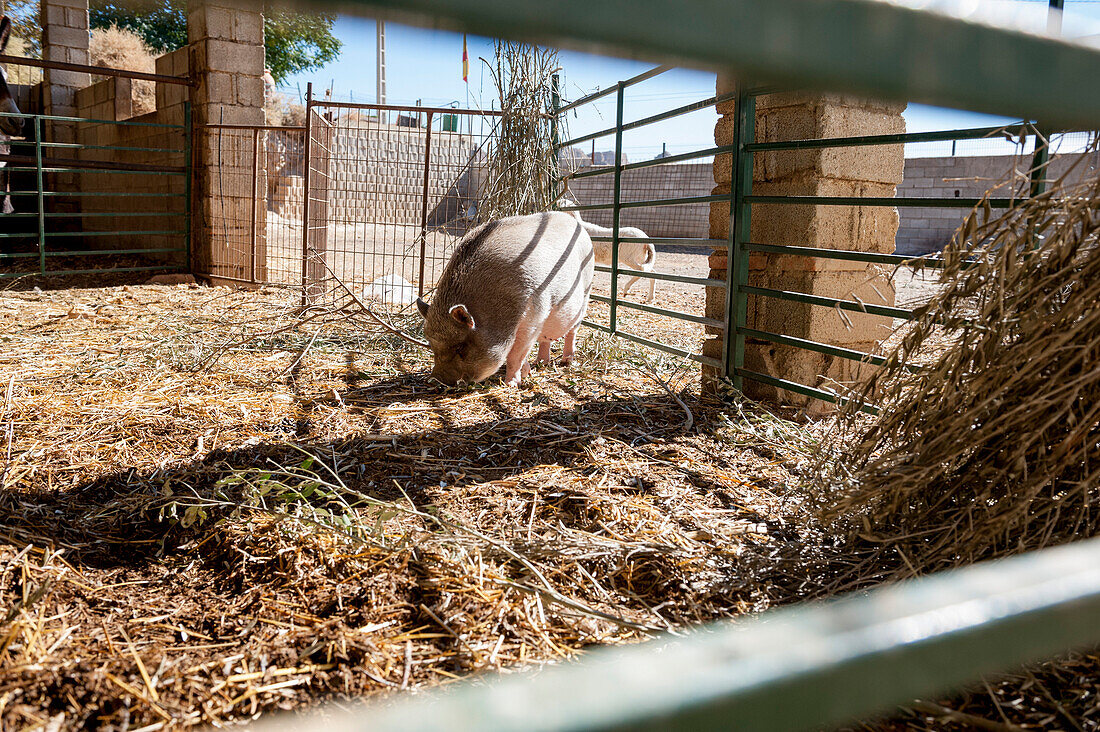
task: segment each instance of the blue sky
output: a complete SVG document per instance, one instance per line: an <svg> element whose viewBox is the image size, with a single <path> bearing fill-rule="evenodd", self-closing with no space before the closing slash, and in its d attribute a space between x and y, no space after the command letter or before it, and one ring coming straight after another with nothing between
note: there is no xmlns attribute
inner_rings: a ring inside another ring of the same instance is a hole
<svg viewBox="0 0 1100 732"><path fill-rule="evenodd" d="M493 102L493 86L482 58L492 62L493 40L468 35L470 69L468 89L461 79L462 34L386 24L388 102L392 104L459 105L473 107L489 107ZM345 44L340 59L319 70L296 75L281 87L291 96L305 95L306 83L312 81L316 95L331 87L334 100L375 102L375 22L370 19L340 16L333 30ZM715 74L679 68L631 88L627 96L624 117L628 121L703 99L715 93ZM714 111L705 110L625 135L624 151L631 160L651 158L666 148L671 153L687 152L713 145ZM564 96L569 100L635 75L649 68L649 64L568 51L559 54ZM995 124L1013 120L911 104L905 113L908 131L923 131ZM996 0L984 6L1020 25L1045 28L1046 0ZM1064 26L1068 35L1100 34L1100 0L1067 0ZM568 119L569 134L575 136L603 129L614 124L615 106L611 97ZM959 143L958 154L1010 153L1012 147L990 141ZM950 142L910 147L908 155L936 155L950 153ZM611 137L597 141L596 150L613 148Z"/></svg>

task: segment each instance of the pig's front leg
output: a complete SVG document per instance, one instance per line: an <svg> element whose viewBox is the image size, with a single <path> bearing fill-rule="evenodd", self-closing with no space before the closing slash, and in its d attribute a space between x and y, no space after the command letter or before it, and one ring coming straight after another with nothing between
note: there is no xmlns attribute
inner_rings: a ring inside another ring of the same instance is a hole
<svg viewBox="0 0 1100 732"><path fill-rule="evenodd" d="M527 357L538 336L537 332L521 332L518 335L506 358L506 368L505 383L509 386L518 387L523 379L530 373L530 366L527 361Z"/></svg>

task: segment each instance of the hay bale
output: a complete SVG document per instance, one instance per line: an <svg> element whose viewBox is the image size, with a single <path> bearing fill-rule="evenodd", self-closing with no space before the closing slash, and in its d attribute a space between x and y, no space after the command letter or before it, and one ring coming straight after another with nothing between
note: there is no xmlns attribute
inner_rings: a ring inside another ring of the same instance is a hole
<svg viewBox="0 0 1100 732"><path fill-rule="evenodd" d="M90 39L89 50L90 64L96 66L155 74L155 54L144 42L142 38L132 31L112 25L106 29L92 29ZM155 110L155 82L134 80L132 85L133 95L133 116L145 114ZM97 81L107 77L97 77Z"/></svg>
<svg viewBox="0 0 1100 732"><path fill-rule="evenodd" d="M924 306L881 370L855 397L881 405L879 416L868 420L852 403L843 410L828 446L819 456L818 502L826 524L847 531L852 546L877 545L875 573L890 565L885 579L920 574L1100 534L1100 216L1100 178L1094 170L1071 185L1065 177L1045 193L994 217L988 206L978 206L946 251L941 292ZM916 360L925 366L913 373L903 365Z"/></svg>

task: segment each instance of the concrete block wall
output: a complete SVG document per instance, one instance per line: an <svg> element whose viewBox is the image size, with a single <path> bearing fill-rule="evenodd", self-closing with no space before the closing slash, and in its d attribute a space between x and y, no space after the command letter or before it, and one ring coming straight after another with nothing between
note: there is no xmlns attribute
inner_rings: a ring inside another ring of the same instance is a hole
<svg viewBox="0 0 1100 732"><path fill-rule="evenodd" d="M90 36L87 0L42 0L40 9L42 24L42 47L45 60L88 65ZM89 75L81 72L48 69L44 71L43 92L44 114L72 117L76 111L75 92L89 84Z"/></svg>
<svg viewBox="0 0 1100 732"><path fill-rule="evenodd" d="M871 155L853 155L835 150L776 151L754 157L753 192L760 195L893 196L903 174L903 151L900 145L877 147ZM753 242L892 253L899 219L895 208L826 206L754 205L750 237ZM880 103L847 96L788 93L758 97L756 113L756 142L904 132L903 105ZM764 254L750 257L748 282L755 286L891 305L895 295L885 272L866 264ZM874 349L893 327L889 318L854 313L845 321L832 309L770 298L748 297L747 327L866 351ZM818 388L835 383L853 384L866 376L866 366L852 361L760 341L746 341L745 368ZM746 380L745 390L751 397L822 409L821 402ZM717 107L721 116L715 128L716 145L733 142L734 102L727 102ZM722 202L711 205L710 238L725 239L729 234L729 204ZM714 159L714 193L729 194L732 176L731 156L725 154ZM725 289L707 288L707 315L723 319L726 311ZM728 260L724 247L710 255L711 278L725 279ZM712 331L703 354L722 358L721 333ZM734 80L720 74L717 89L719 95L735 91Z"/></svg>
<svg viewBox="0 0 1100 732"><path fill-rule="evenodd" d="M128 147L182 150L185 146L184 129L143 126L150 124L184 125L187 86L156 84L156 97L160 103L155 112L133 117L133 81L122 78L108 78L78 90L74 93L75 116L107 122L81 123L76 129L76 142L91 146ZM132 194L162 193L183 194L186 180L178 175L108 172L84 172L74 176L73 190L108 192L116 195L82 197L82 213L97 215L84 218L84 230L99 232L154 231L186 230L185 203L182 198L138 196ZM90 235L80 241L83 249L160 249L185 247L184 235L145 234ZM184 153L83 149L78 154L81 160L181 167L185 165ZM157 59L157 72L187 76L187 52L182 49ZM157 260L184 263L180 255L160 253L153 255ZM135 214L158 214L154 216L105 216L101 214ZM139 123L134 125L109 124L111 120Z"/></svg>
<svg viewBox="0 0 1100 732"><path fill-rule="evenodd" d="M374 124L363 129L342 127L337 122L332 151L327 160L330 175L329 216L332 223L374 223L420 225L422 212L423 178L426 148L423 129ZM465 170L474 148L471 138L463 134L433 131L428 192L428 213L448 193ZM283 217L299 221L302 216L302 163L286 160L264 166L276 172L272 184L268 208ZM286 151L273 154L301 158L304 153L299 142L278 147Z"/></svg>
<svg viewBox="0 0 1100 732"><path fill-rule="evenodd" d="M264 272L251 272L251 261L266 262L266 242L262 237L266 230L265 209L260 207L260 220L254 228L261 234L253 255L252 176L252 134L234 136L224 131L210 130L204 125L223 124L264 125L264 45L262 3L245 0L196 0L187 4L189 64L197 84L192 91L192 106L195 125L195 167L192 227L192 267L196 273L210 277L221 277L236 281L248 281L254 273L261 280Z"/></svg>
<svg viewBox="0 0 1100 732"><path fill-rule="evenodd" d="M43 57L47 60L88 65L90 37L87 0L41 0L40 11ZM90 79L86 73L48 69L43 72L41 90L42 114L69 117L76 115L75 93L88 84ZM47 121L44 126L44 137L52 142L71 143L75 141L78 124L58 121ZM70 190L76 183L76 175L69 173L48 173L43 182L53 190ZM80 201L55 197L48 205L50 213L77 213L80 209Z"/></svg>
<svg viewBox="0 0 1100 732"><path fill-rule="evenodd" d="M621 201L631 201L709 195L713 186L712 165L705 163L670 163L657 166L625 171L621 180ZM709 234L708 204L690 204L688 205L630 208L622 210L620 216L621 225L640 228L652 237L706 238ZM570 180L569 189L581 204L611 203L613 199L614 175L606 174ZM585 220L610 228L613 214L610 210L591 210L583 213Z"/></svg>
<svg viewBox="0 0 1100 732"><path fill-rule="evenodd" d="M941 198L975 198L983 196L988 189L1001 184L1013 175L1027 174L1032 164L1032 155L1019 156L985 156L910 158L905 161L905 176L898 188L898 196ZM969 213L969 209L935 208L906 208L900 209L900 224L896 241L898 254L926 254L941 250L949 241ZM1073 168L1071 179L1100 170L1100 152L1093 152L1082 160L1083 154L1055 155L1050 161L1047 178L1059 179ZM992 195L1008 197L1012 192L1011 186L1004 186ZM1016 194L1022 192L1017 185Z"/></svg>

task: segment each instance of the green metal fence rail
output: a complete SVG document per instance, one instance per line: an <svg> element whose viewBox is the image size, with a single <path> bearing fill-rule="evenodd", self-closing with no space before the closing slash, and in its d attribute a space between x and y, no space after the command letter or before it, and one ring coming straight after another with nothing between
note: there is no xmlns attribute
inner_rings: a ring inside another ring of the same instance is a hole
<svg viewBox="0 0 1100 732"><path fill-rule="evenodd" d="M881 366L886 362L881 356L785 334L747 328L749 298L768 298L906 320L914 318L914 310L798 292L749 285L747 260L751 252L901 266L942 268L946 262L935 256L918 257L810 247L788 244L764 244L750 241L752 207L758 205L916 207L970 210L984 201L977 198L967 198L753 195L752 182L753 155L768 152L1003 138L1021 143L1029 136L1037 139L1031 196L1043 190L1042 166L1047 162L1045 139L1035 124L1025 121L1008 125L928 132L755 142L755 100L759 95L781 91L775 87L746 85L734 93L714 96L631 122L623 122L624 91L671 69L662 65L558 108L559 115L615 94L616 125L555 143L558 155L576 144L613 137L616 164L571 172L557 178L558 192L568 192L569 182L599 176L613 176L611 201L573 205L570 211L611 211L612 236L592 236L594 241L612 243L611 266L597 265L595 271L610 275L610 296L594 294L592 299L610 306L607 324L585 320L585 325L712 366L742 390L747 379L834 404L845 399L833 391L767 375L745 368L745 339L750 338ZM677 206L726 202L730 207L729 239L653 237L646 241L705 250L729 250L726 279L640 271L619 266L619 234L622 211L653 206ZM736 104L733 143L651 160L622 164L622 133L734 100ZM734 175L729 194L720 194L623 200L622 179L623 173L674 162L709 159L717 155L730 155ZM633 277L727 290L727 309L724 320L625 301L620 296L619 279ZM623 331L621 321L622 308L700 325L722 335L724 358L720 360ZM994 209L1014 205L1019 199L1005 196L983 202ZM564 127L564 119L559 119L554 134ZM867 411L874 411L874 405L860 405Z"/></svg>
<svg viewBox="0 0 1100 732"><path fill-rule="evenodd" d="M710 108L730 99L733 95L716 95L631 121L623 122L626 90L675 68L666 65L653 68L594 93L560 106L554 111L555 133L564 128L564 115L594 102L614 95L616 107L615 126L555 142L555 151L557 155L575 145L609 137L614 139L614 165L572 172L556 177L558 193L568 193L569 182L608 175L613 179L610 202L572 205L570 211L608 211L611 215L611 236L592 236L593 241L612 243L610 265L596 265L596 271L610 275L610 296L594 294L591 299L608 305L608 321L606 325L587 318L585 325L667 353L691 359L717 369L725 368L722 361L679 347L622 330L621 309L650 314L707 327L719 331L726 329L724 320L624 300L621 296L620 279L636 277L647 282L651 280L698 286L727 287L724 281L712 278L665 273L657 271L647 272L620 265L620 233L623 211L658 206L680 206L729 200L729 195L686 196L669 198L623 199L623 173L665 164L708 159L719 153L732 151L732 146L718 146L656 159L623 163L623 133ZM708 250L725 244L724 240L680 237L652 237L644 240L653 245L667 244Z"/></svg>
<svg viewBox="0 0 1100 732"><path fill-rule="evenodd" d="M13 153L0 155L1 170L9 179L9 195L15 211L1 216L5 224L0 231L0 278L138 272L168 272L189 270L191 155L190 106L184 103L184 124L111 120L5 112L2 116L22 118L29 135L8 141ZM126 144L100 144L102 129L112 129ZM76 142L49 140L57 126L70 131ZM103 260L103 267L74 266L77 261L87 262L95 257ZM34 268L19 263L37 260Z"/></svg>
<svg viewBox="0 0 1100 732"><path fill-rule="evenodd" d="M834 601L770 611L748 620L712 623L679 638L663 638L636 645L595 651L580 660L529 674L504 675L458 683L446 690L326 718L328 732L448 730L508 731L625 730L784 730L819 729L890 710L915 698L930 698L994 672L1100 642L1100 538L880 588ZM268 731L302 729L301 717L286 717L259 726Z"/></svg>
<svg viewBox="0 0 1100 732"><path fill-rule="evenodd" d="M739 390L747 379L833 404L843 399L833 391L772 377L745 368L745 338L750 338L877 365L885 363L880 356L838 347L830 344L747 328L748 297L769 298L906 320L916 317L913 310L838 298L748 285L748 255L753 252L900 266L905 264L933 268L945 266L943 260L935 256L918 257L807 247L793 243L785 245L764 244L751 241L752 206L759 204L795 206L873 206L971 209L982 204L994 209L1015 206L1021 199L1012 197L994 198L860 197L846 196L752 195L753 155L769 151L840 148L1003 137L1021 142L1028 136L1035 138L1030 187L1025 195L1036 196L1045 191L1045 168L1049 161L1049 138L1036 124L1026 121L1006 126L915 133L761 142L756 142L753 127L757 91L747 89L738 93L736 131L731 153L735 170L730 213L730 290L728 319L734 336L727 343L725 371ZM861 405L867 411L874 411L873 405Z"/></svg>
<svg viewBox="0 0 1100 732"><path fill-rule="evenodd" d="M573 172L558 179L561 190L571 181L598 176L613 176L612 201L597 203L581 203L570 210L612 212L612 236L595 236L592 240L612 243L612 266L597 265L595 271L610 274L611 296L593 295L595 301L609 304L609 321L606 325L585 321L586 325L711 365L741 390L747 379L834 404L845 399L831 390L765 375L745 368L745 339L750 338L881 366L885 361L881 356L785 334L747 328L749 298L768 298L905 320L914 318L914 310L805 293L753 286L748 282L748 257L752 252L889 265L942 268L945 261L935 256L918 257L800 246L796 244L765 244L751 241L752 210L754 205L914 207L969 210L982 203L994 209L1012 207L1020 198L966 198L755 195L752 191L753 157L768 152L987 139L1006 139L1022 144L1028 136L1036 139L1029 196L1044 191L1049 135L1029 120L1009 125L927 132L759 142L755 141L755 101L759 95L781 91L775 87L745 85L734 93L711 97L628 123L622 121L624 90L669 70L663 65L559 108L568 112L601 98L616 94L616 125L557 143L559 153L573 145L614 136L615 165ZM727 202L730 207L729 239L651 238L648 242L729 251L726 280L641 271L618 266L620 218L624 210L653 206L675 206ZM622 164L622 134L627 131L707 108L731 100L735 100L734 143L652 160ZM733 177L730 194L622 200L622 173L673 162L712 158L717 155L730 155ZM623 301L619 295L618 280L624 276L727 289L727 311L723 320ZM703 325L722 334L724 358L720 361L621 331L621 308ZM874 405L860 405L867 411L874 411Z"/></svg>

